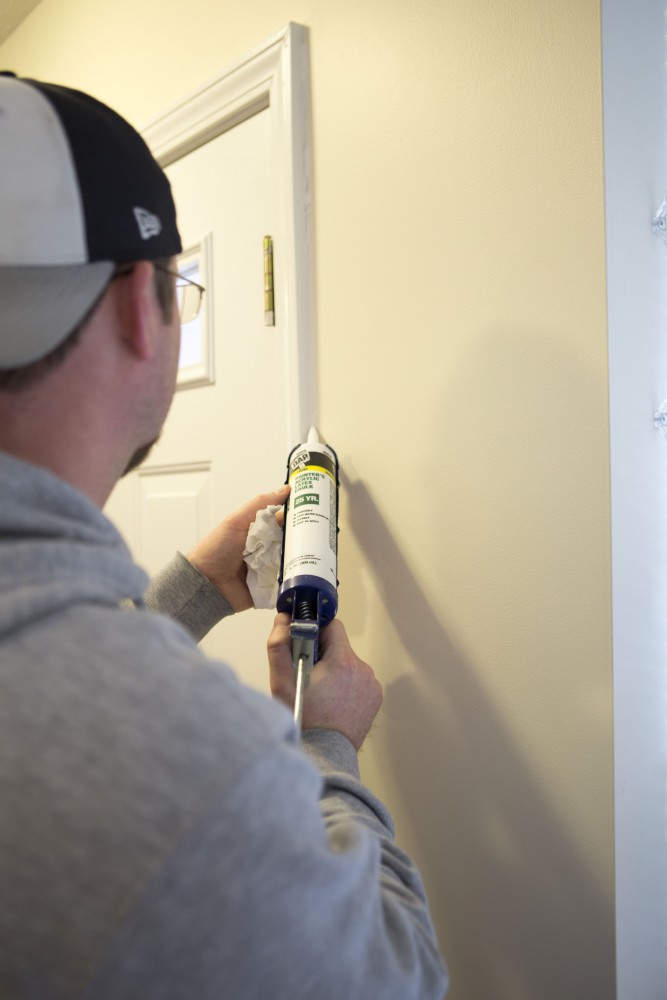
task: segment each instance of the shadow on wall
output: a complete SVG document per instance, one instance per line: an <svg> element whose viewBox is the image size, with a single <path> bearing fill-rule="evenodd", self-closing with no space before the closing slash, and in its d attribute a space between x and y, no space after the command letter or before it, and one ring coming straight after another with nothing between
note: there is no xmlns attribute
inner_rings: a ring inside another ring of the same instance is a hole
<svg viewBox="0 0 667 1000"><path fill-rule="evenodd" d="M349 524L366 558L400 637L419 672L390 684L385 692L387 760L381 766L390 770L411 825L451 977L451 1000L610 1000L615 996L613 907L593 881L580 852L540 787L539 773L526 760L470 665L454 646L366 486L340 474L347 491ZM576 414L566 417L567 401L548 407L556 387L550 372L564 361L557 351L545 351L543 339L530 392L534 399L510 399L502 392L504 367L516 356L516 344L500 344L496 338L496 350L484 353L491 377L484 400L497 411L499 430L530 464L539 447L541 464L550 434L569 434ZM478 364L461 378L461 394L448 399L448 432L457 435L450 418L460 404L456 420L465 423L468 444L474 407L464 389L484 380ZM525 440L526 414L538 399L552 426L544 429L547 439L531 431L532 445ZM477 415L479 439L497 448L484 414ZM523 621L520 607L510 609L514 623ZM465 496L465 470L457 469L462 491ZM484 462L483 449L467 461ZM392 723L393 719L410 719L410 725Z"/></svg>

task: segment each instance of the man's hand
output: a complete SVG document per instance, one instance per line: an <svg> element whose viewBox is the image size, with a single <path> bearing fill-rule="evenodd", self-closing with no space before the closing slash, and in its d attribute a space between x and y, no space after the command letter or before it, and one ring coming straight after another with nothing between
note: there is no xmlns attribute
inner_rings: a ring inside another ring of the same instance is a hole
<svg viewBox="0 0 667 1000"><path fill-rule="evenodd" d="M340 620L336 619L319 631L319 657L312 671L309 685L305 692L302 722L302 729L324 728L343 733L358 751L369 731L382 702L383 694L382 687L370 666L356 656L350 645L345 628ZM290 616L284 613L277 615L268 642L271 692L277 698L293 709L295 697L295 677L289 632Z"/></svg>
<svg viewBox="0 0 667 1000"><path fill-rule="evenodd" d="M215 585L236 612L253 607L252 597L246 583L246 566L243 555L249 529L260 510L273 505L283 505L289 493L289 486L285 485L276 491L256 496L226 518L188 554L189 561Z"/></svg>

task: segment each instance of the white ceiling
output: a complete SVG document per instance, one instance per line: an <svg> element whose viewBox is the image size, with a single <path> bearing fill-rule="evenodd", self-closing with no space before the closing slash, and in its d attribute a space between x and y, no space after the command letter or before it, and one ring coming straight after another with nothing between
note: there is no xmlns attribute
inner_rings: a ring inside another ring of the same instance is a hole
<svg viewBox="0 0 667 1000"><path fill-rule="evenodd" d="M10 35L27 16L42 0L0 0L0 45ZM4 67L3 65L2 69L12 69L12 67Z"/></svg>

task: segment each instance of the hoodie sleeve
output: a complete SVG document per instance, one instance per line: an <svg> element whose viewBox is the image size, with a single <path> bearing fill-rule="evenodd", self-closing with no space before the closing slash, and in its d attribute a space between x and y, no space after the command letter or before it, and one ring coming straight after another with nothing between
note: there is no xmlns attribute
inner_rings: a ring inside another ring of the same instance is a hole
<svg viewBox="0 0 667 1000"><path fill-rule="evenodd" d="M118 935L83 1000L142 1000L147 996L178 1000L186 996L206 1000L233 997L245 1000L376 1000L442 1000L447 990L447 976L433 928L421 879L412 861L395 845L391 822L384 807L350 774L354 752L338 739L321 734L308 741L325 775L295 746L275 744L241 776L224 800L212 801L207 815L185 838L139 901ZM244 834L229 837L236 828Z"/></svg>
<svg viewBox="0 0 667 1000"><path fill-rule="evenodd" d="M231 606L217 589L182 553L178 552L173 558L152 580L144 597L145 604L152 610L169 615L186 627L197 643L222 619L234 613Z"/></svg>

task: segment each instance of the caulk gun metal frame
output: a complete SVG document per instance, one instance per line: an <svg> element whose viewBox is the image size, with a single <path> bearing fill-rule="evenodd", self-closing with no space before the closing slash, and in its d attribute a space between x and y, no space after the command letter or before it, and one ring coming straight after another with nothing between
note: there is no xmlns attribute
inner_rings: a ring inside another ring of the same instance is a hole
<svg viewBox="0 0 667 1000"><path fill-rule="evenodd" d="M293 662L296 672L296 688L294 712L294 716L298 731L301 732L302 724L303 706L305 691L310 682L310 676L316 659L319 634L319 627L318 622L298 619L290 624L290 632Z"/></svg>
<svg viewBox="0 0 667 1000"><path fill-rule="evenodd" d="M335 451L319 439L318 431L312 426L305 442L294 447L288 456L286 481L294 487L285 505L277 610L291 614L290 634L293 660L296 675L295 720L300 731L304 696L318 653L319 629L335 617L338 604L337 583L338 494L339 490L338 461ZM303 515L295 514L299 508Z"/></svg>
<svg viewBox="0 0 667 1000"><path fill-rule="evenodd" d="M310 681L311 672L318 658L320 624L323 618L322 605L328 599L321 591L317 591L309 600L293 601L292 620L290 627L293 665L296 672L296 687L294 716L298 731L301 733L304 695Z"/></svg>

